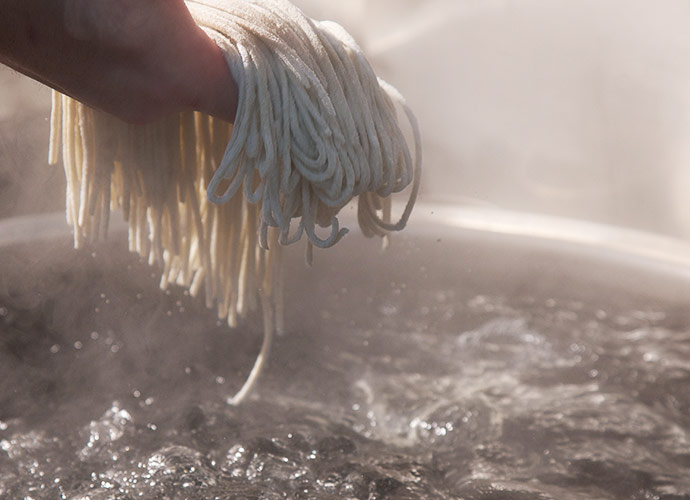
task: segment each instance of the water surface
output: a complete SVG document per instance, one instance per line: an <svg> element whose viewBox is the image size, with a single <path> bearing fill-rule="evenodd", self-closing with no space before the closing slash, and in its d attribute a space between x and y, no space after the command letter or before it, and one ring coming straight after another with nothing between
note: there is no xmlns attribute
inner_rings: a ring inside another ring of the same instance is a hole
<svg viewBox="0 0 690 500"><path fill-rule="evenodd" d="M331 251L316 253L314 269L304 269L298 249L289 259L286 334L278 339L267 370L253 398L237 409L224 402L242 384L260 344L261 318L253 314L237 331L218 324L213 314L179 290L160 292L150 269L114 242L82 252L70 250L68 239L4 251L0 267L0 498L15 499L370 499L688 499L690 490L690 284L661 270L592 253L468 232L456 237L428 238L400 237L385 254L374 244L352 235Z"/></svg>

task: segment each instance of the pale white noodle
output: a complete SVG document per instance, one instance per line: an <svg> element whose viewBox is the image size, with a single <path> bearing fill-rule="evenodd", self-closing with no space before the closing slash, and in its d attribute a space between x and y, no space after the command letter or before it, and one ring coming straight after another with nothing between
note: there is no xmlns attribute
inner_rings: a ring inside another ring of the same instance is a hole
<svg viewBox="0 0 690 500"><path fill-rule="evenodd" d="M335 244L347 233L336 217L341 208L358 196L358 222L365 236L384 236L405 227L418 192L421 164L421 143L416 120L399 93L377 77L355 41L337 23L312 21L286 0L187 0L193 18L223 50L240 92L235 126L198 113L183 113L149 125L130 125L54 92L51 119L50 163L57 163L60 149L67 180L66 217L74 229L74 246L80 247L106 233L110 210L121 209L129 227L129 249L161 267L161 288L173 283L188 288L193 296L203 293L208 307L217 307L218 315L232 326L248 311L262 304L264 319L264 342L251 375L231 402L239 403L254 385L268 354L274 329L282 327L282 283L280 261L280 247L298 241L306 234L309 260L312 246L326 248ZM398 222L391 222L391 196L411 185L409 200ZM398 121L399 109L407 116L414 141L414 160ZM317 226L327 228L326 236L317 235Z"/></svg>

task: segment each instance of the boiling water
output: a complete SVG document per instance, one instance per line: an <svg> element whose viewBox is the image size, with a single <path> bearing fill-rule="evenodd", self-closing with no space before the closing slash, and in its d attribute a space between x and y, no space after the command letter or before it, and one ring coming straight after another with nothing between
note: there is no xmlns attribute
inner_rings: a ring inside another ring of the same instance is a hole
<svg viewBox="0 0 690 500"><path fill-rule="evenodd" d="M336 248L316 255L315 269L304 269L297 254L289 257L286 334L277 340L267 371L254 397L238 409L224 404L245 378L260 344L261 319L255 314L234 332L218 324L213 314L180 291L160 293L148 267L113 243L85 252L71 251L67 240L5 250L0 271L0 498L5 499L420 499L690 499L690 310L686 309L690 284L661 271L596 255L469 233L452 240L402 237L383 255L375 244L349 237Z"/></svg>

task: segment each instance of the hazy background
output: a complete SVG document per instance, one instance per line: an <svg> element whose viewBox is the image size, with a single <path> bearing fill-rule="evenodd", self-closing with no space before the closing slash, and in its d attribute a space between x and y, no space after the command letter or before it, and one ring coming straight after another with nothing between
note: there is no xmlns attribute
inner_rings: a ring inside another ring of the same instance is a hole
<svg viewBox="0 0 690 500"><path fill-rule="evenodd" d="M337 19L359 40L380 75L404 92L423 126L425 149L424 200L469 203L597 221L690 238L690 1L686 0L406 0L350 0L340 3L322 0L296 0L311 17ZM0 216L62 209L64 183L60 170L46 166L48 91L3 67L0 71Z"/></svg>

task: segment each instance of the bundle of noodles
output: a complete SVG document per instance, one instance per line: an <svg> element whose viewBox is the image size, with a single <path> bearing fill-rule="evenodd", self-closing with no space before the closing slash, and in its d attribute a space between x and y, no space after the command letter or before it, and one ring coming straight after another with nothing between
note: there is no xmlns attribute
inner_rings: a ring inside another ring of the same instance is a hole
<svg viewBox="0 0 690 500"><path fill-rule="evenodd" d="M195 20L224 52L240 91L235 126L198 113L185 113L148 125L130 125L55 92L52 98L50 162L57 163L60 147L67 180L66 212L78 248L106 233L110 210L121 209L129 227L129 249L162 268L161 287L174 283L188 288L194 297L203 290L207 307L217 307L218 315L232 326L248 311L261 304L264 316L264 339L260 354L245 385L230 402L237 403L247 395L267 357L274 329L282 325L280 247L298 241L306 232L308 259L313 245L324 249L337 243L348 231L338 225L337 212L358 196L358 223L366 236L382 236L405 227L417 194L421 163L417 123L398 92L376 76L355 41L337 23L312 21L285 0L189 0L187 4ZM412 184L410 197L399 221L392 224L390 196ZM414 161L398 122L398 109L406 112L416 144ZM316 225L330 229L327 238L317 236Z"/></svg>

